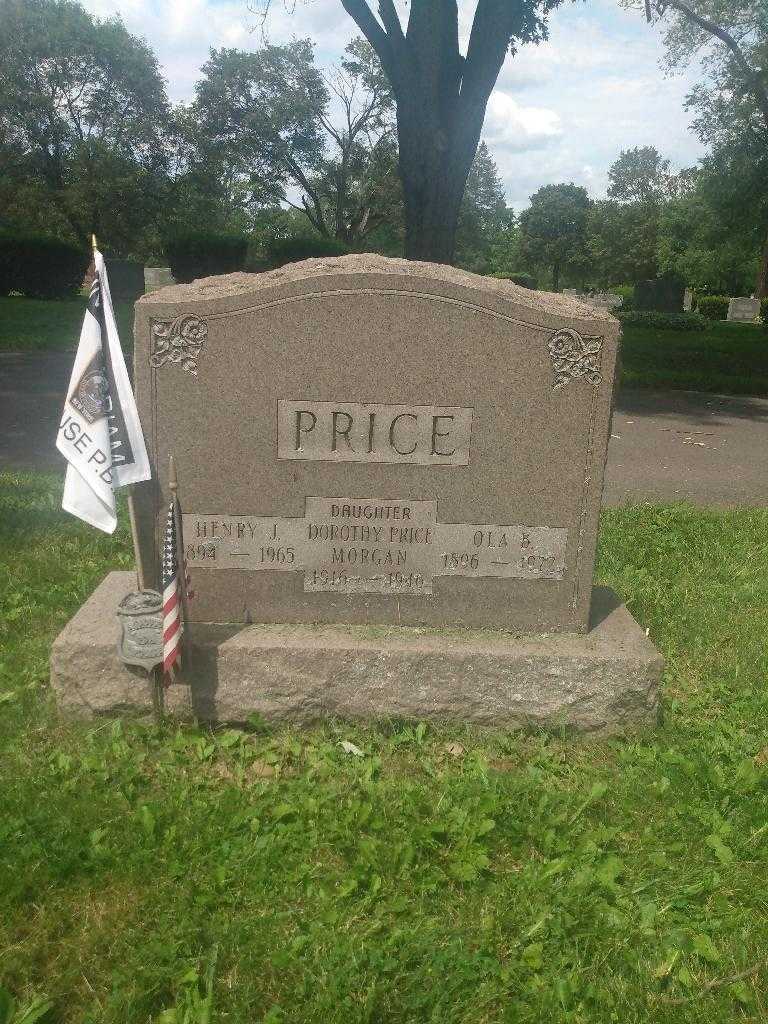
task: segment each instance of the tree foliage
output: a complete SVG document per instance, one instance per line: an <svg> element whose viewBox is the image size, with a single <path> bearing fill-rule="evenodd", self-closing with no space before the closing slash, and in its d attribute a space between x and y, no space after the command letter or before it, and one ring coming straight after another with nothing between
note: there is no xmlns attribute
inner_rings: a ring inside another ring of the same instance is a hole
<svg viewBox="0 0 768 1024"><path fill-rule="evenodd" d="M189 113L190 175L224 182L230 205L246 207L253 215L260 207L285 203L300 210L319 234L350 242L358 241L389 215L398 202L391 93L374 53L363 40L354 40L347 48L341 66L324 75L315 65L312 43L307 38L282 46L268 45L253 53L230 49L212 50ZM329 115L332 95L342 113L338 121Z"/></svg>
<svg viewBox="0 0 768 1024"><path fill-rule="evenodd" d="M485 270L488 263L489 248L498 243L515 216L507 208L504 188L495 163L484 140L479 146L469 174L459 213L456 254L458 264L479 271Z"/></svg>
<svg viewBox="0 0 768 1024"><path fill-rule="evenodd" d="M608 177L609 185L607 191L608 197L624 203L659 204L676 193L677 176L672 173L669 159L663 159L654 146L642 146L622 151L609 170Z"/></svg>
<svg viewBox="0 0 768 1024"><path fill-rule="evenodd" d="M620 282L635 283L640 280L656 277L658 267L658 246L660 211L656 206L641 202L622 203L612 199L596 201L590 209L588 228L588 243L592 275L597 283L603 287Z"/></svg>
<svg viewBox="0 0 768 1024"><path fill-rule="evenodd" d="M72 0L5 0L0 7L0 162L3 171L0 192L7 224L31 220L25 209L35 202L41 218L83 242L92 231L107 236L114 248L128 248L163 203L167 153L163 142L169 114L164 82L151 49L141 40L129 34L119 19L98 20Z"/></svg>
<svg viewBox="0 0 768 1024"><path fill-rule="evenodd" d="M547 267L551 272L553 290L559 290L561 273L567 269L578 269L588 267L589 255L587 241L588 218L591 202L584 188L571 183L542 186L531 198L531 205L520 214L521 251L524 258L531 264Z"/></svg>
<svg viewBox="0 0 768 1024"><path fill-rule="evenodd" d="M768 294L768 91L768 7L765 0L650 0L654 19L664 26L668 70L677 71L687 66L694 55L701 58L707 76L690 93L686 104L697 113L692 127L711 150L708 171L713 181L719 168L730 167L731 177L741 195L755 195L752 205L742 204L742 216L732 221L735 238L748 232L745 216L748 208L752 223L755 247L763 249L754 286L757 296ZM730 192L728 182L722 178L723 192ZM635 0L626 0L631 7Z"/></svg>

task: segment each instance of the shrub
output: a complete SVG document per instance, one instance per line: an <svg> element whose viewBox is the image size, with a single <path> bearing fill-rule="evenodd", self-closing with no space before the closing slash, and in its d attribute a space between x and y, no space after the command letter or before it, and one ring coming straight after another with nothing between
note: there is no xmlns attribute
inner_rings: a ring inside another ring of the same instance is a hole
<svg viewBox="0 0 768 1024"><path fill-rule="evenodd" d="M310 258L332 257L346 255L350 252L349 248L342 242L337 239L323 236L299 236L271 240L266 247L269 260L272 265L276 267Z"/></svg>
<svg viewBox="0 0 768 1024"><path fill-rule="evenodd" d="M621 310L626 312L634 310L634 285L617 285L606 288L607 293L620 295L622 298L622 303Z"/></svg>
<svg viewBox="0 0 768 1024"><path fill-rule="evenodd" d="M760 309L761 318L763 327L768 331L768 297L761 300Z"/></svg>
<svg viewBox="0 0 768 1024"><path fill-rule="evenodd" d="M187 283L197 278L230 273L243 269L249 241L246 236L232 233L198 232L178 232L164 240L164 251L172 273L177 282Z"/></svg>
<svg viewBox="0 0 768 1024"><path fill-rule="evenodd" d="M696 313L665 313L649 311L630 311L620 310L615 314L624 326L629 326L682 331L702 331L706 330L708 322L706 318Z"/></svg>
<svg viewBox="0 0 768 1024"><path fill-rule="evenodd" d="M701 295L697 301L697 312L708 320L725 320L727 316L729 301L728 296L712 295Z"/></svg>
<svg viewBox="0 0 768 1024"><path fill-rule="evenodd" d="M500 272L496 272L492 276L496 278L507 280L518 285L531 290L537 290L538 283L537 278L529 274L521 272L508 273Z"/></svg>
<svg viewBox="0 0 768 1024"><path fill-rule="evenodd" d="M114 301L134 303L145 292L144 265L133 260L106 258L106 264L111 296Z"/></svg>
<svg viewBox="0 0 768 1024"><path fill-rule="evenodd" d="M58 239L41 236L22 236L9 234L0 235L0 295L7 295L13 290L28 297L46 299L58 299L77 293L82 284L90 259L88 249Z"/></svg>

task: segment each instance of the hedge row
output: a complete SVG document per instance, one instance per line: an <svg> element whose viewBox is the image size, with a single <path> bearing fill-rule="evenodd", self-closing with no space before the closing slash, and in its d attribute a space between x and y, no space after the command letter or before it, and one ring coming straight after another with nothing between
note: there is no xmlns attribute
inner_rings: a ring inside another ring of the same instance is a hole
<svg viewBox="0 0 768 1024"><path fill-rule="evenodd" d="M697 298L696 308L699 314L711 321L726 320L729 304L729 297L720 295L704 295Z"/></svg>
<svg viewBox="0 0 768 1024"><path fill-rule="evenodd" d="M247 236L227 233L193 232L178 232L164 240L164 251L173 276L177 282L188 283L198 278L230 273L243 269L248 249L248 241Z"/></svg>
<svg viewBox="0 0 768 1024"><path fill-rule="evenodd" d="M273 240L267 246L267 253L270 263L276 267L306 259L339 256L345 255L350 252L349 248L337 239L317 236L308 236Z"/></svg>
<svg viewBox="0 0 768 1024"><path fill-rule="evenodd" d="M40 236L20 236L0 233L0 296L6 296L12 292L18 292L30 298L51 299L63 298L77 293L82 285L91 256L87 247L80 247L57 239Z"/></svg>
<svg viewBox="0 0 768 1024"><path fill-rule="evenodd" d="M650 311L629 311L619 310L616 314L623 325L650 328L683 331L705 331L708 322L706 318L696 313L666 313Z"/></svg>
<svg viewBox="0 0 768 1024"><path fill-rule="evenodd" d="M167 262L175 279L180 282L189 282L197 278L231 273L244 269L248 255L249 238L245 235L224 233L185 231L166 238L163 246ZM350 249L338 239L315 236L300 236L273 240L266 244L266 266L276 267L310 258L337 256L348 254Z"/></svg>

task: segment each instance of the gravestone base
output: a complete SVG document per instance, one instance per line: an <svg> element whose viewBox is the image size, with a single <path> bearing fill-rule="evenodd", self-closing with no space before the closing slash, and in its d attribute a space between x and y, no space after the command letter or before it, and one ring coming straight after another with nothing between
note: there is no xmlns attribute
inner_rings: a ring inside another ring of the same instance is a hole
<svg viewBox="0 0 768 1024"><path fill-rule="evenodd" d="M167 714L219 723L243 723L254 713L269 721L307 723L326 717L372 720L391 717L438 721L462 721L494 727L567 727L585 732L610 733L656 724L663 658L611 589L598 587L593 590L591 629L586 633L521 636L495 630L289 625L193 625L193 660L185 683L172 684L166 691ZM87 718L103 715L145 716L152 713L152 691L145 672L122 665L117 656L118 625L114 613L121 599L136 586L133 572L110 573L54 642L51 658L51 681L61 712Z"/></svg>

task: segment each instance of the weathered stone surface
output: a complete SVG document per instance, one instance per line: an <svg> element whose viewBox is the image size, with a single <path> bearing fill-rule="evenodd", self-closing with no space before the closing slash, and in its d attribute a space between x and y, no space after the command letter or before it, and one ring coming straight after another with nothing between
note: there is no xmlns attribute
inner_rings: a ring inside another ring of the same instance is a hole
<svg viewBox="0 0 768 1024"><path fill-rule="evenodd" d="M136 305L135 378L139 407L155 471L140 518L145 563L156 567L168 496L168 454L176 456L194 598L188 612L195 622L384 624L575 632L587 630L597 528L620 325L610 314L560 295L543 293L443 266L357 255L299 263L262 275L235 274L167 288L143 297ZM229 547L224 569L218 555L223 529L227 538L260 537L248 550ZM364 506L397 522L345 518ZM333 528L359 523L375 530L343 536ZM406 509L429 510L411 534ZM536 539L562 537L566 536L563 560L557 547Z"/></svg>
<svg viewBox="0 0 768 1024"><path fill-rule="evenodd" d="M581 635L516 636L499 631L431 630L396 627L375 630L346 626L266 625L243 627L196 626L191 686L175 684L166 691L168 713L217 722L243 722L255 711L268 720L307 723L326 716L373 719L392 716L440 721L461 720L491 726L570 727L581 731L602 733L653 725L658 716L658 691L663 663L660 654L625 608L608 588L595 588L590 631ZM145 678L122 665L117 659L115 607L136 582L132 572L111 573L55 641L51 661L51 678L61 710L83 716L150 712L152 698Z"/></svg>
<svg viewBox="0 0 768 1024"><path fill-rule="evenodd" d="M760 300L755 298L745 297L732 297L729 302L727 317L729 321L753 322L760 314Z"/></svg>
<svg viewBox="0 0 768 1024"><path fill-rule="evenodd" d="M144 290L146 294L175 284L175 280L171 272L171 269L167 267L144 267Z"/></svg>

